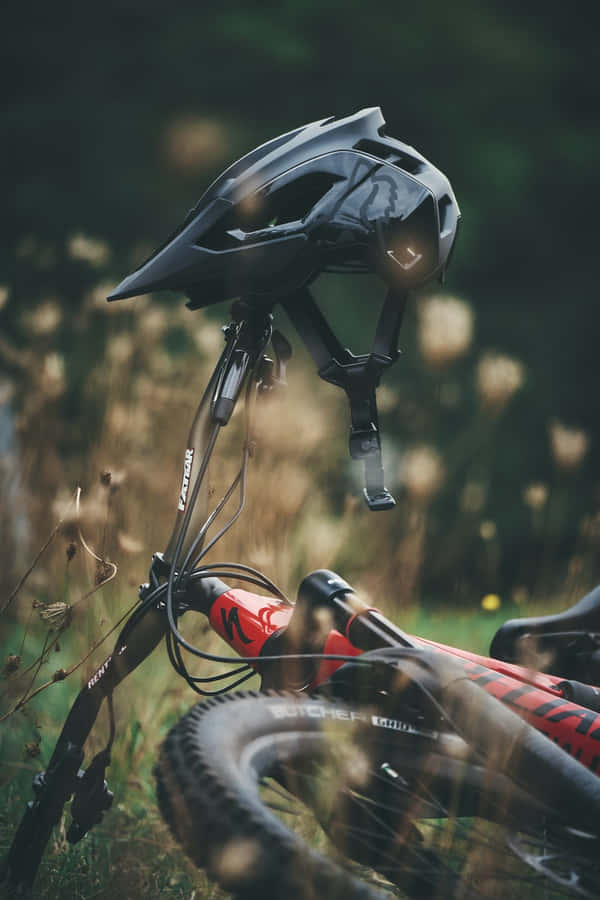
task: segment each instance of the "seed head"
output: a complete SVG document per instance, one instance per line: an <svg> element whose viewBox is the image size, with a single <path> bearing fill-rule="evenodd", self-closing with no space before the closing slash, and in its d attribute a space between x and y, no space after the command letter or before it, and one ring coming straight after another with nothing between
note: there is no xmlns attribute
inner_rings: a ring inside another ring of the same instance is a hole
<svg viewBox="0 0 600 900"><path fill-rule="evenodd" d="M436 295L425 300L419 307L418 341L421 352L426 362L433 367L439 368L454 361L466 353L472 341L473 333L473 314L468 304L458 298L450 296Z"/></svg>
<svg viewBox="0 0 600 900"><path fill-rule="evenodd" d="M55 300L47 300L27 316L25 320L28 330L34 335L40 337L48 336L54 333L59 326L62 318L61 310L58 304Z"/></svg>
<svg viewBox="0 0 600 900"><path fill-rule="evenodd" d="M79 233L71 236L68 240L67 247L68 254L72 259L84 261L95 267L100 267L104 265L108 262L110 255L110 251L108 245L100 239L95 238Z"/></svg>
<svg viewBox="0 0 600 900"><path fill-rule="evenodd" d="M523 385L525 376L524 369L520 362L506 355L489 353L482 357L477 366L477 388L483 407L492 412L498 412L502 410L510 399Z"/></svg>
<svg viewBox="0 0 600 900"><path fill-rule="evenodd" d="M48 625L51 630L60 630L67 626L70 622L72 610L68 604L61 601L46 605L40 608L40 618Z"/></svg>
<svg viewBox="0 0 600 900"><path fill-rule="evenodd" d="M543 508L547 502L548 494L548 488L546 484L539 482L528 484L523 490L523 499L526 505L535 510Z"/></svg>
<svg viewBox="0 0 600 900"><path fill-rule="evenodd" d="M589 445L589 438L586 432L581 429L567 427L555 420L550 426L550 440L553 457L558 468L567 471L573 471L579 467L587 453Z"/></svg>
<svg viewBox="0 0 600 900"><path fill-rule="evenodd" d="M424 445L412 449L405 453L401 464L400 477L412 499L421 503L425 503L431 499L440 488L444 478L442 461L438 452L433 447Z"/></svg>
<svg viewBox="0 0 600 900"><path fill-rule="evenodd" d="M66 553L67 561L69 562L73 559L76 554L77 550L77 546L74 541L70 541L66 548Z"/></svg>
<svg viewBox="0 0 600 900"><path fill-rule="evenodd" d="M17 654L9 654L6 658L3 673L6 677L7 676L17 671L20 666L21 662L21 656Z"/></svg>
<svg viewBox="0 0 600 900"><path fill-rule="evenodd" d="M177 119L171 123L166 132L164 142L165 155L172 166L182 172L189 174L209 170L223 158L227 150L229 141L224 127L218 120L196 116L187 116Z"/></svg>

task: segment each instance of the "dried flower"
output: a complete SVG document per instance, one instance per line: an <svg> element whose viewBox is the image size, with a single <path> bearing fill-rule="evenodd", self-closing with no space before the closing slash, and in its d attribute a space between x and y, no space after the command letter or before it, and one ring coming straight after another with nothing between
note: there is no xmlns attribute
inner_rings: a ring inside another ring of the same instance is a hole
<svg viewBox="0 0 600 900"><path fill-rule="evenodd" d="M160 378L164 378L167 377L173 373L174 365L174 360L168 352L161 348L158 348L153 350L150 361L150 370L153 376Z"/></svg>
<svg viewBox="0 0 600 900"><path fill-rule="evenodd" d="M523 499L526 505L535 510L543 508L547 501L548 495L548 488L546 484L539 482L528 484L523 490Z"/></svg>
<svg viewBox="0 0 600 900"><path fill-rule="evenodd" d="M215 120L197 116L177 119L169 125L165 135L164 142L165 153L171 165L185 173L192 173L213 168L224 156L229 143L229 139L222 124Z"/></svg>
<svg viewBox="0 0 600 900"><path fill-rule="evenodd" d="M52 504L52 511L54 516L62 521L63 532L72 540L77 539L77 530L81 520L87 525L92 525L104 520L106 516L106 509L105 504L100 502L99 498L84 497L81 501L79 513L71 493L64 488L61 488Z"/></svg>
<svg viewBox="0 0 600 900"><path fill-rule="evenodd" d="M107 415L107 423L110 429L117 434L122 432L126 432L130 424L129 410L123 403L114 403L110 408Z"/></svg>
<svg viewBox="0 0 600 900"><path fill-rule="evenodd" d="M580 525L580 531L583 536L592 542L600 542L600 513L597 513L592 516L585 516Z"/></svg>
<svg viewBox="0 0 600 900"><path fill-rule="evenodd" d="M589 445L589 438L586 432L581 429L569 428L554 420L550 426L550 437L552 453L558 468L568 471L578 468L587 453Z"/></svg>
<svg viewBox="0 0 600 900"><path fill-rule="evenodd" d="M154 305L143 313L137 320L137 325L138 329L146 341L155 340L159 339L167 329L169 325L168 317L164 309L159 306Z"/></svg>
<svg viewBox="0 0 600 900"><path fill-rule="evenodd" d="M27 757L32 758L37 757L41 751L40 746L41 740L34 741L25 743L24 747L25 753Z"/></svg>
<svg viewBox="0 0 600 900"><path fill-rule="evenodd" d="M485 504L487 496L485 485L480 482L466 482L460 498L461 507L468 513L476 513L482 510Z"/></svg>
<svg viewBox="0 0 600 900"><path fill-rule="evenodd" d="M259 869L262 856L262 850L258 841L248 838L235 838L224 843L220 851L213 859L213 866L220 879L227 880L229 885L233 885L237 882L242 883L248 883L253 873Z"/></svg>
<svg viewBox="0 0 600 900"><path fill-rule="evenodd" d="M522 364L516 360L508 356L500 354L488 353L482 357L477 366L477 387L483 407L494 412L500 412L510 399L523 385L525 376Z"/></svg>
<svg viewBox="0 0 600 900"><path fill-rule="evenodd" d="M439 489L443 480L443 466L438 452L432 447L423 445L409 450L404 454L401 464L400 478L405 486L410 497L417 502L426 503Z"/></svg>
<svg viewBox="0 0 600 900"><path fill-rule="evenodd" d="M69 255L72 259L81 260L89 263L95 267L100 267L104 265L108 262L110 255L110 251L108 245L102 239L94 238L80 233L71 236L67 243L67 250Z"/></svg>
<svg viewBox="0 0 600 900"><path fill-rule="evenodd" d="M372 762L366 752L354 745L350 746L338 743L338 758L336 762L336 775L342 779L344 786L351 790L364 790L372 777Z"/></svg>
<svg viewBox="0 0 600 900"><path fill-rule="evenodd" d="M319 564L326 565L327 561L334 559L339 550L344 538L339 522L322 515L316 514L310 517L311 540L311 566L316 568ZM291 516L297 515L302 506L303 500L297 495L297 504L295 510L293 502L288 508Z"/></svg>
<svg viewBox="0 0 600 900"><path fill-rule="evenodd" d="M466 302L451 296L435 295L422 302L418 309L419 323L417 338L421 352L427 363L434 367L440 367L454 361L466 353L471 343L473 334L473 317L472 310Z"/></svg>
<svg viewBox="0 0 600 900"><path fill-rule="evenodd" d="M391 412L398 405L398 397L396 391L388 385L382 385L377 390L377 404L379 412L384 413Z"/></svg>
<svg viewBox="0 0 600 900"><path fill-rule="evenodd" d="M46 395L52 398L56 398L64 392L65 386L64 361L63 357L57 353L50 353L45 357L43 365L41 386Z"/></svg>
<svg viewBox="0 0 600 900"><path fill-rule="evenodd" d="M479 531L482 539L488 541L493 540L496 535L497 531L496 525L492 520L486 520L481 522Z"/></svg>
<svg viewBox="0 0 600 900"><path fill-rule="evenodd" d="M34 335L40 337L48 336L54 333L59 326L62 319L62 312L57 302L53 300L47 300L24 318L28 329Z"/></svg>
<svg viewBox="0 0 600 900"><path fill-rule="evenodd" d="M129 308L128 305L118 302L108 302L107 297L114 288L114 283L102 281L92 288L86 296L86 307L90 309L97 310L106 313L120 313L127 312Z"/></svg>
<svg viewBox="0 0 600 900"><path fill-rule="evenodd" d="M126 480L126 473L122 470L112 470L110 471L105 471L101 476L101 482L103 485L110 486L110 493L115 494ZM103 475L108 477L108 482L102 480Z"/></svg>
<svg viewBox="0 0 600 900"><path fill-rule="evenodd" d="M512 600L517 606L521 606L527 603L529 599L529 593L528 589L524 586L518 586L513 589L512 594Z"/></svg>
<svg viewBox="0 0 600 900"><path fill-rule="evenodd" d="M15 393L15 385L13 381L8 378L0 377L0 406L5 405L11 402Z"/></svg>
<svg viewBox="0 0 600 900"><path fill-rule="evenodd" d="M52 630L60 630L66 627L70 624L72 609L67 603L60 601L46 605L40 608L40 617L48 626Z"/></svg>
<svg viewBox="0 0 600 900"><path fill-rule="evenodd" d="M53 673L52 680L54 682L56 682L64 680L68 674L64 668L60 668Z"/></svg>
<svg viewBox="0 0 600 900"><path fill-rule="evenodd" d="M110 338L106 346L105 352L108 362L114 365L119 366L126 364L132 357L134 350L134 346L130 336L126 334L119 334Z"/></svg>
<svg viewBox="0 0 600 900"><path fill-rule="evenodd" d="M118 534L118 542L121 549L126 553L137 553L142 551L144 545L139 540L121 531Z"/></svg>
<svg viewBox="0 0 600 900"><path fill-rule="evenodd" d="M203 318L199 327L194 330L193 335L194 340L199 350L206 356L213 356L220 351L223 345L223 334L221 328Z"/></svg>
<svg viewBox="0 0 600 900"><path fill-rule="evenodd" d="M3 671L4 677L14 673L20 667L21 661L21 656L18 654L10 654L6 657Z"/></svg>
<svg viewBox="0 0 600 900"><path fill-rule="evenodd" d="M96 586L100 585L112 575L114 571L114 566L106 560L98 560L96 564L96 569L94 581Z"/></svg>

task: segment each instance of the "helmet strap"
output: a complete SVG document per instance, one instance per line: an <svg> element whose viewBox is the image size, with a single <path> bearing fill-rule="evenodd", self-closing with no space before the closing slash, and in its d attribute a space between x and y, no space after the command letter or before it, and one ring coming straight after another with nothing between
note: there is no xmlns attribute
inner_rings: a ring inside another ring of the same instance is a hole
<svg viewBox="0 0 600 900"><path fill-rule="evenodd" d="M372 350L369 354L355 355L341 345L316 303L308 288L282 298L281 302L317 366L319 376L324 380L343 388L349 400L351 420L349 448L351 458L364 460L365 470L364 498L371 510L383 510L395 507L395 500L385 486L376 398L376 390L383 372L398 359L397 341L406 301L406 293L389 290L379 316Z"/></svg>

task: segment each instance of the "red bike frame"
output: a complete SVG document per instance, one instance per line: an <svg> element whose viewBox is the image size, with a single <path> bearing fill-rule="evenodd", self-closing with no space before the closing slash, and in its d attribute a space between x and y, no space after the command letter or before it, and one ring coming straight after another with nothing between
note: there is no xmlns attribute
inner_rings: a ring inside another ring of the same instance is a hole
<svg viewBox="0 0 600 900"><path fill-rule="evenodd" d="M521 666L500 661L425 639L411 636L413 643L453 656L462 663L468 677L490 694L512 709L596 774L600 774L600 715L565 698L561 685L565 683L561 677L535 672ZM219 596L211 606L209 617L213 629L242 657L258 657L270 637L288 625L294 608L277 600L239 589L230 589ZM345 635L336 630L330 631L323 647L323 654L353 656L362 653L349 641L350 620ZM325 681L344 661L323 660L309 688L313 688Z"/></svg>

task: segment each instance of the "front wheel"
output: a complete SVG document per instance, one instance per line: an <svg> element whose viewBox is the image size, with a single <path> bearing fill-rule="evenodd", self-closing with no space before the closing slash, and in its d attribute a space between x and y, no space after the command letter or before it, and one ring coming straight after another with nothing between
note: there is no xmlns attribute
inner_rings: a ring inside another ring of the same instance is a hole
<svg viewBox="0 0 600 900"><path fill-rule="evenodd" d="M475 761L464 742L456 734L427 731L401 715L392 720L324 700L287 695L244 693L198 704L172 729L163 746L156 770L159 805L165 820L190 857L237 898L301 900L368 898L399 896L446 900L456 898L595 896L599 868L589 860L597 850L585 844L585 836L550 825L547 810L503 775L491 773Z"/></svg>

